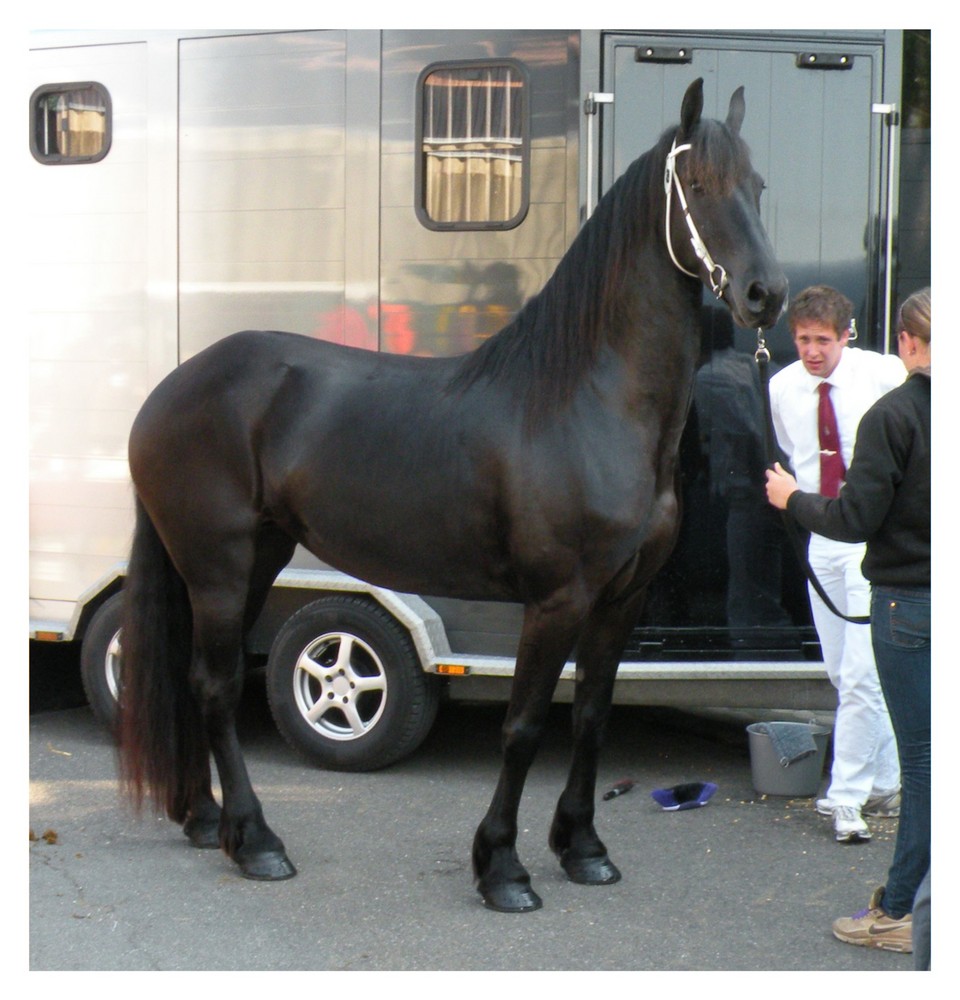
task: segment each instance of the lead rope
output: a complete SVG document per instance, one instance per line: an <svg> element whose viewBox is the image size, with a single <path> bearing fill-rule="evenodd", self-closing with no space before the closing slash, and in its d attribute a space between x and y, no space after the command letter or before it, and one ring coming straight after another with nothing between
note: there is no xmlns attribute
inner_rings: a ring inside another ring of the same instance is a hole
<svg viewBox="0 0 960 1000"><path fill-rule="evenodd" d="M795 520L785 508L780 513L787 534L792 544L798 560L808 580L827 608L837 617L854 624L870 624L870 616L849 616L838 610L820 583L809 563L805 546ZM773 423L769 387L769 371L770 353L766 346L762 329L757 330L757 348L755 355L762 388L762 395L764 411L764 443L769 469L775 462L780 460Z"/></svg>

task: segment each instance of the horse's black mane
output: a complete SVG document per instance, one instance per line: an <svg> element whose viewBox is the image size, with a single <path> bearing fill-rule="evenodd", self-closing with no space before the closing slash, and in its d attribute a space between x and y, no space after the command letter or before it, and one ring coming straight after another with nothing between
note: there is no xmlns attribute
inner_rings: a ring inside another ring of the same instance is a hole
<svg viewBox="0 0 960 1000"><path fill-rule="evenodd" d="M677 129L673 127L664 132L657 144L633 162L601 199L593 215L586 222L543 289L526 303L513 321L471 353L463 357L450 386L455 392L481 381L511 381L518 395L526 395L533 411L564 400L583 373L591 367L616 315L619 285L630 277L624 271L639 252L639 243L660 227L663 165ZM701 121L694 130L693 145L683 171L710 191L719 191L749 166L748 152L742 142L716 121Z"/></svg>
<svg viewBox="0 0 960 1000"><path fill-rule="evenodd" d="M652 149L635 161L604 196L541 291L527 302L512 322L463 359L452 388L465 387L481 379L513 379L519 387L535 385L541 403L543 390L561 399L577 375L589 367L600 345L603 328L604 291L618 260L623 260L645 227L621 224L626 212L647 215L654 206L643 202L642 194L652 186L648 183L653 153Z"/></svg>

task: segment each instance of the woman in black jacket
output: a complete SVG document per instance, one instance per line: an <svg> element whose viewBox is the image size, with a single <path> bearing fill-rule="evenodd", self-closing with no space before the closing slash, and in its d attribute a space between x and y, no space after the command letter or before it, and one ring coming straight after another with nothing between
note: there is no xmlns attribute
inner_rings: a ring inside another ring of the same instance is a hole
<svg viewBox="0 0 960 1000"><path fill-rule="evenodd" d="M906 383L881 397L861 420L853 459L838 497L832 499L799 491L795 480L778 464L767 472L767 497L774 506L786 510L805 528L832 539L867 542L862 571L871 584L872 640L879 677L897 740L901 771L901 809L894 856L885 887L876 890L866 910L833 923L834 936L849 943L898 951L913 951L912 914L915 896L930 867L930 294L929 287L905 300L898 316L898 351L909 373Z"/></svg>

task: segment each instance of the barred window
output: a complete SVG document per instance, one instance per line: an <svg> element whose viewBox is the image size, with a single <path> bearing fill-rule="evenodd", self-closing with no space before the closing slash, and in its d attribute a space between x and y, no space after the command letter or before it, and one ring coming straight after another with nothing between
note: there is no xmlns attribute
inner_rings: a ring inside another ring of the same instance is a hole
<svg viewBox="0 0 960 1000"><path fill-rule="evenodd" d="M527 210L529 139L526 77L520 64L497 62L437 66L426 69L420 80L420 155L418 167L418 215L429 228L507 229L520 224Z"/></svg>
<svg viewBox="0 0 960 1000"><path fill-rule="evenodd" d="M30 105L30 142L32 155L43 164L94 162L103 158L109 152L111 137L111 102L106 89L98 83L74 83L42 86L32 93Z"/></svg>

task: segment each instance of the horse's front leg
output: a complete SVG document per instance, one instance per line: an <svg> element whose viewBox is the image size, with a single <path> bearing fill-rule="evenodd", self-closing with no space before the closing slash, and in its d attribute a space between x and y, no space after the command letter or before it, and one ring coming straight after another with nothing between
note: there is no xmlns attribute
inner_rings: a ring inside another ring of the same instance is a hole
<svg viewBox="0 0 960 1000"><path fill-rule="evenodd" d="M573 623L577 616L569 614L545 614L537 609L528 608L524 620L510 701L502 733L503 762L497 787L489 808L476 833L473 846L473 868L478 890L486 906L504 912L521 912L538 909L542 904L516 851L518 810L527 774L541 740L554 690L573 641Z"/></svg>
<svg viewBox="0 0 960 1000"><path fill-rule="evenodd" d="M581 636L577 660L577 680L573 711L574 750L567 783L558 803L550 833L549 843L569 878L574 882L593 885L614 883L620 879L620 872L610 860L605 847L594 828L596 780L600 753L612 701L613 688L620 657L642 602L642 594L623 604L610 605L594 610Z"/></svg>
<svg viewBox="0 0 960 1000"><path fill-rule="evenodd" d="M218 771L222 793L222 808L219 815L218 844L230 858L237 863L245 877L258 880L278 880L292 877L297 871L287 857L283 843L266 823L260 802L252 787L236 733L236 712L242 690L244 673L240 634L239 616L223 616L222 608L208 613L203 599L193 595L195 649L191 680L204 720L207 737ZM198 828L208 834L214 814L208 804Z"/></svg>

